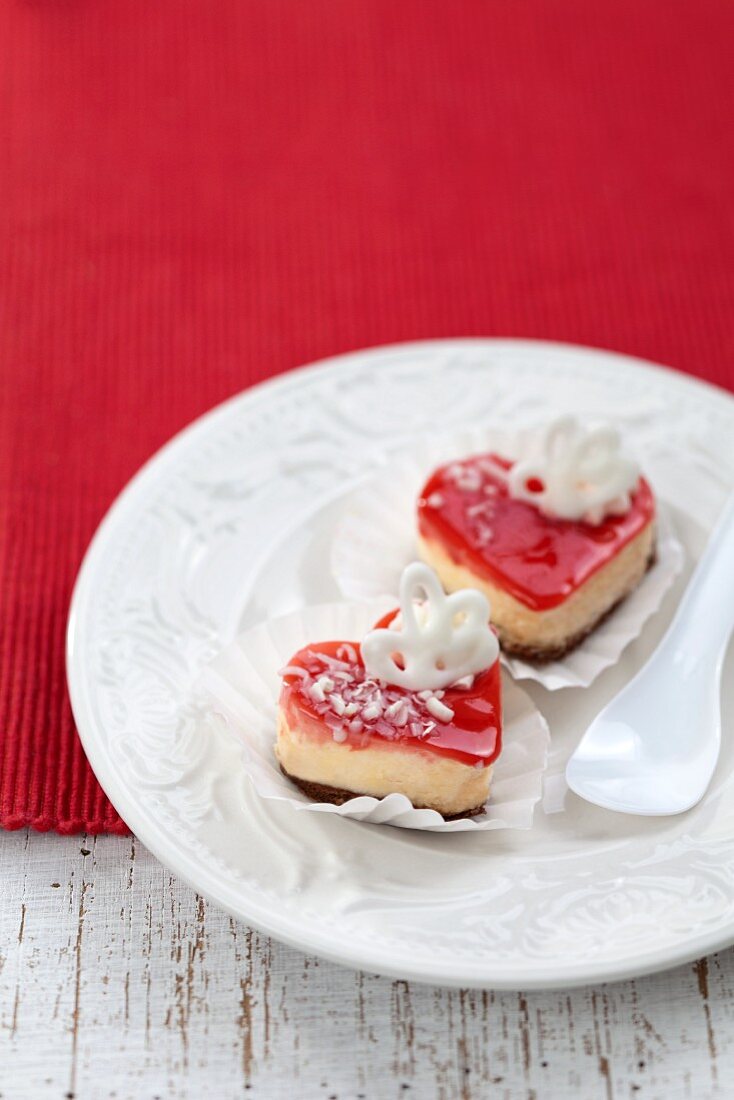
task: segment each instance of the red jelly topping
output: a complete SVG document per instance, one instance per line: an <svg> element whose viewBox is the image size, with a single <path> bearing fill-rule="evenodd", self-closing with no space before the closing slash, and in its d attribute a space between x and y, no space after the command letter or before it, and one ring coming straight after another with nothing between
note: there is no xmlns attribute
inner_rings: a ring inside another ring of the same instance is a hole
<svg viewBox="0 0 734 1100"><path fill-rule="evenodd" d="M314 738L330 737L356 750L368 748L377 741L382 749L391 746L429 752L475 766L487 766L498 757L501 749L501 694L499 662L473 678L469 685L432 692L413 692L367 676L357 643L323 642L300 649L282 672L283 680L280 704L288 718L296 718L301 729Z"/></svg>
<svg viewBox="0 0 734 1100"><path fill-rule="evenodd" d="M649 484L641 477L628 511L622 516L611 515L598 525L547 517L530 503L511 498L498 466L508 470L512 464L494 455L479 455L438 468L426 483L418 501L418 526L423 538L437 541L453 560L502 589L533 610L546 610L562 603L644 529L655 517L655 501Z"/></svg>

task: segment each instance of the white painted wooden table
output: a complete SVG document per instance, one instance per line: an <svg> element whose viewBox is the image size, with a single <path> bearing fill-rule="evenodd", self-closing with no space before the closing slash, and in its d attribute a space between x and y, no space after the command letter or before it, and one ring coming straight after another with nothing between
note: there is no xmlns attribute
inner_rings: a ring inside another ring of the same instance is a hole
<svg viewBox="0 0 734 1100"><path fill-rule="evenodd" d="M455 991L419 986L354 972L300 954L234 922L177 881L134 839L0 833L0 1097L4 1100L127 1098L276 1098L346 1100L517 1098L624 1098L670 1100L734 1095L734 953L730 951L657 976L594 989L532 994Z"/></svg>

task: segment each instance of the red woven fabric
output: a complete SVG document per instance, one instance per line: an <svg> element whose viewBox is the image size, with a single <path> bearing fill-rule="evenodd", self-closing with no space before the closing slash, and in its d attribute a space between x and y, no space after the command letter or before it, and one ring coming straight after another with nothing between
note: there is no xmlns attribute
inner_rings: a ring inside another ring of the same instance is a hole
<svg viewBox="0 0 734 1100"><path fill-rule="evenodd" d="M64 629L72 583L86 544L112 499L143 460L194 416L249 384L302 362L361 346L419 337L489 334L547 337L609 347L662 361L729 387L734 382L734 4L729 0L434 0L11 0L0 6L0 296L0 822L6 827L123 832L124 827L89 770L75 732L64 684Z"/></svg>

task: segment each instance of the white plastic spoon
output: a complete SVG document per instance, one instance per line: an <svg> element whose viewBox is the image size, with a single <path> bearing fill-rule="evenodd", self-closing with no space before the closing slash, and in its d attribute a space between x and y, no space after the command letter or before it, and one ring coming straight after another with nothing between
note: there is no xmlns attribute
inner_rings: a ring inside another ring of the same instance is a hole
<svg viewBox="0 0 734 1100"><path fill-rule="evenodd" d="M643 815L667 815L685 812L697 803L707 789L719 756L721 731L720 698L721 669L734 622L734 495L728 502L681 601L673 622L648 662L593 721L567 764L566 778L570 788L586 800L620 812Z"/></svg>

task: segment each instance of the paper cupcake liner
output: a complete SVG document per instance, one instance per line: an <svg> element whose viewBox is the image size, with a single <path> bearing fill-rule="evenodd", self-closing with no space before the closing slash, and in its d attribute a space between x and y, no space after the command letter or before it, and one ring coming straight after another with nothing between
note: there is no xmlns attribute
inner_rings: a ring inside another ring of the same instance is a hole
<svg viewBox="0 0 734 1100"><path fill-rule="evenodd" d="M341 805L312 802L280 772L274 752L278 695L282 684L279 672L299 648L311 641L340 638L357 642L396 601L383 599L369 603L317 605L262 624L244 633L203 670L196 689L206 708L242 742L242 764L259 797L288 803L294 810L336 814L341 817L408 828L444 832L531 828L535 805L540 801L549 741L548 726L527 695L503 675L503 751L494 766L490 797L484 816L447 822L437 811L414 808L408 798L396 792L380 799L369 796L358 796Z"/></svg>
<svg viewBox="0 0 734 1100"><path fill-rule="evenodd" d="M343 517L337 525L331 549L331 570L342 593L349 599L368 599L397 592L400 575L407 564L417 558L416 535L416 499L431 470L451 459L493 449L511 456L515 448L510 434L493 432L490 440L486 428L461 432L451 438L421 445L415 451L392 460L389 468L382 471L345 499ZM502 663L516 679L532 679L550 690L589 686L602 671L616 663L626 647L637 637L648 619L654 614L684 563L684 550L674 534L667 509L658 506L657 559L633 593L575 649L561 659L537 666L519 658L502 654Z"/></svg>

